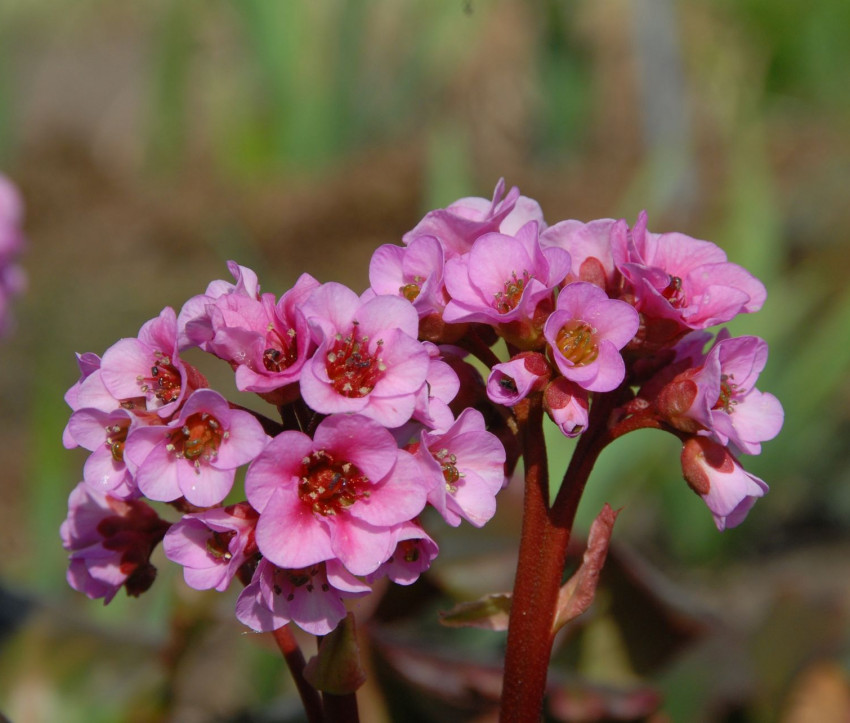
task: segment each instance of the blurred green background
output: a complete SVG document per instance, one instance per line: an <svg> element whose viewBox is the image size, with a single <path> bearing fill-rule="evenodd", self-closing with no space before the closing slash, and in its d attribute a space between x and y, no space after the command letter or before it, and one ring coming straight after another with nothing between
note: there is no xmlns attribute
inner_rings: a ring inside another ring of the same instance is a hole
<svg viewBox="0 0 850 723"><path fill-rule="evenodd" d="M66 587L58 527L86 456L60 448L67 412L61 396L78 376L72 352L102 351L169 305L176 307L226 273L227 258L258 269L264 290L280 294L303 272L364 289L370 254L378 244L396 242L429 209L469 194L489 197L499 176L540 202L548 221L635 216L646 207L652 231L677 230L714 241L765 282L770 296L762 312L733 322L732 332L767 338L772 356L758 386L779 396L787 412L783 433L744 465L772 486L741 528L718 534L702 502L682 483L675 439L647 431L626 437L603 454L579 513L583 530L605 501L623 509L614 534L619 556L593 612L570 632L554 663L575 700L602 700L603 717L586 707L551 713L561 719L600 720L613 715L618 692L646 685L663 696L654 721L846 721L850 718L850 382L850 243L850 83L850 4L843 0L534 0L314 0L145 0L135 3L100 0L3 0L0 4L0 168L19 185L26 200L30 290L16 302L17 330L0 344L0 586L0 711L14 721L298 721L281 663L264 637L247 634L232 617L233 595L198 594L183 587L179 572L163 564L155 588L137 601L120 596L107 609ZM518 484L503 494L498 518L483 532L432 526L444 552L434 569L428 621L395 628L395 642L416 629L445 655L498 661L500 636L441 632L432 621L456 599L507 588L520 499ZM364 720L488 720L487 696L465 707L455 699L407 708L372 682L363 694ZM384 690L428 687L409 670L389 679L374 663ZM202 366L226 394L233 390L225 370L203 359ZM570 445L553 436L552 467L563 470Z"/></svg>

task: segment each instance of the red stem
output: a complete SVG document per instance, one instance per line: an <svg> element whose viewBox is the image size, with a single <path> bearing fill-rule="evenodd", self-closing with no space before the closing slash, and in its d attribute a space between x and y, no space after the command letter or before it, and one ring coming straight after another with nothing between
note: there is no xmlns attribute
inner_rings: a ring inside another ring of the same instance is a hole
<svg viewBox="0 0 850 723"><path fill-rule="evenodd" d="M320 723L324 720L321 701L318 693L306 680L303 675L305 660L303 654L288 625L284 626L273 631L274 638L289 668L302 701L309 723Z"/></svg>
<svg viewBox="0 0 850 723"><path fill-rule="evenodd" d="M542 427L542 396L538 394L527 398L515 408L523 433L523 455L526 471L523 522L507 640L500 720L506 723L532 723L540 720L553 638L553 623L572 525L581 495L598 454L608 441L607 422L616 394L597 395L592 405L588 427L579 440L554 504L549 509L547 459Z"/></svg>

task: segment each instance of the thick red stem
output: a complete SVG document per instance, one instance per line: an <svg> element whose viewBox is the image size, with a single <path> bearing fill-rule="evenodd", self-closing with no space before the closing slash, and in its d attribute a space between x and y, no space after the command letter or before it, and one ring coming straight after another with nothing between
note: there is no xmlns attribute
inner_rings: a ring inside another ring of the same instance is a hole
<svg viewBox="0 0 850 723"><path fill-rule="evenodd" d="M598 454L608 441L607 424L614 395L600 395L594 401L587 430L581 436L554 504L549 508L547 459L542 427L542 395L532 395L514 408L523 433L523 455L526 473L523 520L518 563L509 621L500 720L504 723L537 723L541 716L553 636L553 623L572 525L581 495Z"/></svg>
<svg viewBox="0 0 850 723"><path fill-rule="evenodd" d="M303 675L305 660L302 652L290 630L288 624L273 631L274 638L289 668L303 704L309 723L320 723L324 720L322 705L317 691L306 680Z"/></svg>

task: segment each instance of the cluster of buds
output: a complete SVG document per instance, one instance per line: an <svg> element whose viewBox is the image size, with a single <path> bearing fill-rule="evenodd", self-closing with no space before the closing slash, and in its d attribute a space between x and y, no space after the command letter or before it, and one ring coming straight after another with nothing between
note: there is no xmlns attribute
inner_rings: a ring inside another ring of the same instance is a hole
<svg viewBox="0 0 850 723"><path fill-rule="evenodd" d="M379 577L410 585L439 552L419 518L429 505L450 525L483 525L495 514L497 494L512 474L519 448L512 409L530 395L541 395L547 414L567 437L581 435L599 395L617 395L608 424L614 435L642 427L662 428L681 437L684 477L706 502L720 529L738 524L767 485L742 469L736 455L754 453L782 427L782 408L774 397L753 387L766 359L766 344L756 337L730 338L722 331L706 353L711 335L703 330L763 306L765 287L713 244L676 233L650 234L644 213L632 229L623 220L567 221L547 226L538 203L499 183L492 199L466 198L428 214L397 244L377 248L369 267L370 288L360 295L337 282L321 283L305 273L281 298L262 292L256 273L231 261L232 283L219 279L175 313L170 307L142 326L137 337L119 340L102 355L79 354L80 379L65 395L72 412L63 443L90 449L82 483L73 491L62 536L71 558L68 582L91 597L109 600L121 586L138 595L154 581L149 552L161 541L167 558L183 566L185 581L194 588L225 590L236 577L244 586L236 605L237 619L257 631L274 630L291 621L311 633L326 635L345 615L344 599L365 595ZM194 347L229 363L241 392L252 392L275 413L275 419L225 400L183 356ZM170 504L182 517L166 523L144 499ZM233 489L238 468L245 466L244 491ZM486 380L469 360L471 354L490 369Z"/></svg>
<svg viewBox="0 0 850 723"><path fill-rule="evenodd" d="M0 174L0 335L4 334L9 328L11 321L8 309L12 298L22 292L26 284L26 276L17 261L24 244L24 237L21 229L23 212L23 208L20 196L14 186L7 178Z"/></svg>

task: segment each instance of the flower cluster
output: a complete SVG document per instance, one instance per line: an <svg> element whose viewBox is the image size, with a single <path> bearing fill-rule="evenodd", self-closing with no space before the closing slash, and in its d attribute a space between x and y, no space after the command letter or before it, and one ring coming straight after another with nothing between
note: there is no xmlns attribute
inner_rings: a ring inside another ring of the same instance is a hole
<svg viewBox="0 0 850 723"><path fill-rule="evenodd" d="M16 261L25 242L21 228L23 212L22 201L16 189L8 179L0 173L0 335L6 332L10 326L9 303L12 298L24 290L26 283L26 276Z"/></svg>
<svg viewBox="0 0 850 723"><path fill-rule="evenodd" d="M511 410L531 394L540 395L549 416L567 437L582 434L601 394L613 399L609 430L659 426L682 438L684 478L704 498L721 529L739 523L767 486L741 469L736 454L755 454L782 426L782 409L775 398L753 387L767 357L761 339L720 335L707 353L707 328L761 307L765 288L712 244L677 233L652 234L642 214L634 228L615 220L546 224L538 203L499 183L491 200L470 197L430 213L397 244L377 248L369 268L370 288L360 295L339 283L321 283L305 273L280 298L262 292L256 272L230 261L233 282L215 281L176 312L170 307L101 355L79 354L80 378L65 395L72 413L64 434L64 446L88 449L83 480L72 493L61 537L71 556L68 583L93 598L111 599L122 585L130 595L145 591L155 577L149 554L161 540L167 558L183 566L186 583L198 589L226 590L236 577L244 586L236 605L237 618L257 631L273 630L291 621L315 635L330 632L345 615L344 599L365 595L379 577L410 585L439 553L420 518L428 505L450 525L484 525L495 513L497 496L517 463L517 429ZM191 347L219 358L232 367L237 390L255 393L276 418L228 402L184 356ZM142 499L172 505L181 518L167 523ZM491 369L485 381L469 359L470 353ZM233 489L237 471L244 467L244 488ZM493 345L502 338L508 358L499 358Z"/></svg>

